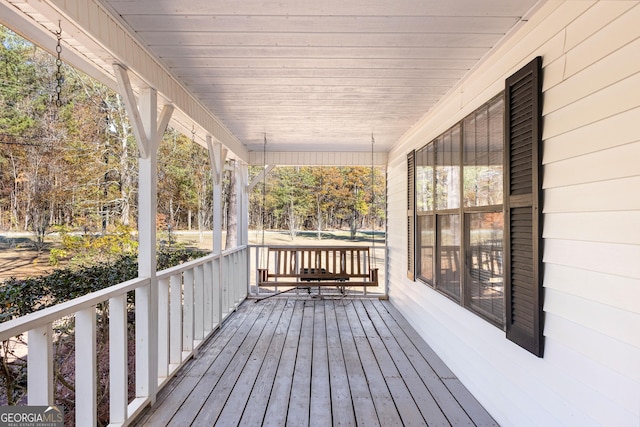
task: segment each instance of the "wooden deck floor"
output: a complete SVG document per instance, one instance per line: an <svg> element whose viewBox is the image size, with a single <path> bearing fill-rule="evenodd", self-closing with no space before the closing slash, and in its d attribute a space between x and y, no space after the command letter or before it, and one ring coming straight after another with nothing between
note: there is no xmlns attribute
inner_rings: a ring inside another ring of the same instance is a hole
<svg viewBox="0 0 640 427"><path fill-rule="evenodd" d="M491 417L393 307L390 303L371 299L320 299L272 298L261 301L247 300L203 348L198 357L187 364L159 394L156 404L139 418L138 425L169 426L326 426L479 425L497 425Z"/></svg>

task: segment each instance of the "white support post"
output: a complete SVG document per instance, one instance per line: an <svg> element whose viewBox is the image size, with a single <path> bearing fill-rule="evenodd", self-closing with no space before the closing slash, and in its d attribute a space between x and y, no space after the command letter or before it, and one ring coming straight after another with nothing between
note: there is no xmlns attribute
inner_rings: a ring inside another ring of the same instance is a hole
<svg viewBox="0 0 640 427"><path fill-rule="evenodd" d="M212 232L213 245L212 250L213 254L220 255L222 251L222 181L221 176L223 169L226 152L220 143L213 143L211 136L207 135L206 139L212 165L213 185ZM221 326L223 313L222 304L222 268L221 257L217 257L214 262L213 273L214 306L213 307L214 322Z"/></svg>
<svg viewBox="0 0 640 427"><path fill-rule="evenodd" d="M238 214L240 217L238 223L238 230L239 234L238 239L239 245L248 245L248 208L249 202L248 179L248 165L244 162L240 162L238 170L240 187L238 188L239 192L239 199Z"/></svg>
<svg viewBox="0 0 640 427"><path fill-rule="evenodd" d="M98 424L97 415L97 376L96 353L96 307L94 306L87 309L77 312L75 318L75 367L76 425L88 425L94 426Z"/></svg>
<svg viewBox="0 0 640 427"><path fill-rule="evenodd" d="M140 110L147 137L147 158L139 157L138 222L138 237L139 241L138 270L139 277L150 277L150 282L148 286L137 288L135 292L136 324L136 397L149 397L153 405L155 401L155 396L157 389L158 367L158 360L156 355L158 339L158 310L157 303L158 299L156 273L156 215L157 193L157 150L158 146L157 129L157 95L155 89L146 88L141 91L140 98Z"/></svg>
<svg viewBox="0 0 640 427"><path fill-rule="evenodd" d="M138 262L138 277L147 277L151 280L148 286L136 289L135 294L136 312L136 395L139 399L149 397L151 404L155 403L158 384L158 360L157 356L158 342L158 295L156 273L156 221L157 189L157 152L160 141L173 112L172 105L165 105L158 121L157 91L149 87L141 88L138 104L126 69L121 64L114 64L114 70L127 112L130 119L139 149L138 228L139 249Z"/></svg>
<svg viewBox="0 0 640 427"><path fill-rule="evenodd" d="M54 404L53 383L53 368L52 327L50 323L47 325L28 331L27 339L28 345L27 383L28 399L28 405L48 406Z"/></svg>
<svg viewBox="0 0 640 427"><path fill-rule="evenodd" d="M206 140L212 166L213 194L212 224L213 244L213 254L220 254L222 245L222 182L221 175L223 171L223 166L224 162L222 146L220 143L214 143L211 136L207 135Z"/></svg>
<svg viewBox="0 0 640 427"><path fill-rule="evenodd" d="M110 424L114 425L123 424L127 420L128 392L128 362L127 357L128 353L127 338L127 308L126 293L109 299L109 383L110 409Z"/></svg>

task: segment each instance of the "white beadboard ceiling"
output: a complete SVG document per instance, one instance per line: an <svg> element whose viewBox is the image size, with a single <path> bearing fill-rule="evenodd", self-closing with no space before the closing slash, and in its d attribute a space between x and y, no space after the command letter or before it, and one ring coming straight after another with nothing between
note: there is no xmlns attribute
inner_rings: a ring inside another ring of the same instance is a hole
<svg viewBox="0 0 640 427"><path fill-rule="evenodd" d="M141 43L217 117L251 151L262 150L266 134L268 151L366 151L371 149L371 134L375 137L375 151L386 151L505 36L537 4L535 0L155 0L101 0L117 18L134 33Z"/></svg>

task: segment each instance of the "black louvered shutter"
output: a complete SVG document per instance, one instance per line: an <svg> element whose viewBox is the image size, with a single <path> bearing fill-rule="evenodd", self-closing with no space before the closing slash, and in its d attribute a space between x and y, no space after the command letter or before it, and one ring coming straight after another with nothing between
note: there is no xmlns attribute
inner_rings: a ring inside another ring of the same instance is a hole
<svg viewBox="0 0 640 427"><path fill-rule="evenodd" d="M506 337L539 357L543 356L543 319L542 304L543 298L541 252L541 128L542 58L538 57L506 80L505 99L505 226L505 271Z"/></svg>
<svg viewBox="0 0 640 427"><path fill-rule="evenodd" d="M407 248L407 272L408 276L411 280L415 280L415 225L416 221L415 202L415 150L407 154L407 210L408 221L407 232L407 239L408 243Z"/></svg>

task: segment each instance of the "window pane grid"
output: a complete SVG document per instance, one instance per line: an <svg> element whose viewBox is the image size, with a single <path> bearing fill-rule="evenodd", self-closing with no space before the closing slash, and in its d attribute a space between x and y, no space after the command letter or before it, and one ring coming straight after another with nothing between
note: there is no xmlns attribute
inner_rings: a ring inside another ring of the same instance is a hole
<svg viewBox="0 0 640 427"><path fill-rule="evenodd" d="M468 232L468 241L466 251L467 267L467 278L466 287L468 291L468 305L475 310L484 314L490 319L497 323L502 323L504 310L503 255L503 240L504 218L502 211L466 214L466 228Z"/></svg>
<svg viewBox="0 0 640 427"><path fill-rule="evenodd" d="M438 278L436 284L437 288L441 290L456 300L460 300L460 288L461 272L460 253L461 249L460 242L460 219L459 215L437 215L438 240L437 245L439 259L438 268Z"/></svg>
<svg viewBox="0 0 640 427"><path fill-rule="evenodd" d="M418 272L418 277L432 285L434 280L435 244L434 215L423 215L418 217L418 225L419 229L418 234L419 249Z"/></svg>

